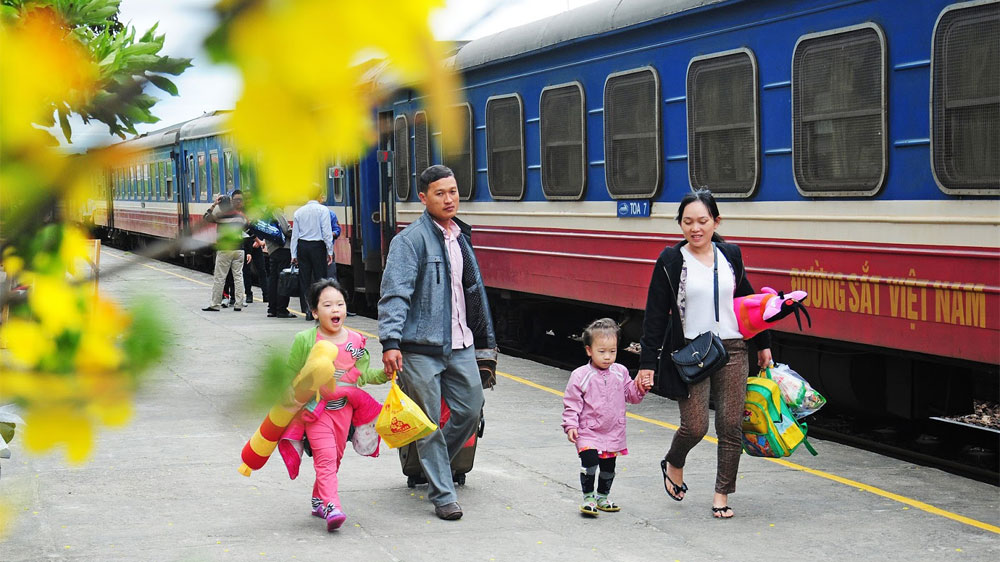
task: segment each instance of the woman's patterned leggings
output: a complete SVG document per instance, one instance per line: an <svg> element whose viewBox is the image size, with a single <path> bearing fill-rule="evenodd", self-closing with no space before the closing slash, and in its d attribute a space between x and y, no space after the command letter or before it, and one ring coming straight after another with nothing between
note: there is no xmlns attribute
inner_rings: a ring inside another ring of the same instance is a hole
<svg viewBox="0 0 1000 562"><path fill-rule="evenodd" d="M666 460L675 468L683 468L689 451L706 435L708 428L710 391L715 407L715 428L718 439L716 493L729 494L735 492L736 480L742 448L742 428L748 368L747 348L744 340L724 340L724 345L729 355L729 360L726 366L699 383L689 386L689 397L679 401L681 425L673 439Z"/></svg>

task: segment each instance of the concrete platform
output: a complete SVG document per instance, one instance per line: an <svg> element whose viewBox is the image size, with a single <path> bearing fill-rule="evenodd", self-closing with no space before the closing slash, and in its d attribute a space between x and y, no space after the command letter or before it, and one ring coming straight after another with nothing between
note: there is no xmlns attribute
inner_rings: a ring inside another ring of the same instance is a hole
<svg viewBox="0 0 1000 562"><path fill-rule="evenodd" d="M812 440L820 456L799 452L785 462L743 456L737 493L729 497L737 517L726 521L714 520L710 513L715 471L715 444L703 442L689 455L686 476L690 491L682 503L665 496L658 464L668 446L678 419L676 403L653 395L631 409L628 431L630 455L621 459L612 495L623 511L588 520L579 515L578 457L560 429L561 397L569 372L502 355L498 388L486 393L486 431L466 486L458 491L466 516L456 523L436 520L424 486L408 490L395 450L384 449L379 459L362 458L348 448L340 474L340 490L348 523L334 534L309 513L313 471L307 459L298 480L291 481L278 457L247 479L237 472L240 450L267 412L243 409L261 350L287 348L295 333L310 326L303 320L265 318L265 305L257 302L240 311L201 312L209 300L211 277L154 261L101 279L102 290L124 302L138 294L154 295L171 325L169 356L150 376L137 399L133 422L122 430L101 429L92 460L78 469L65 466L62 455L28 456L17 438L12 445L13 459L3 461L0 499L17 510L12 532L0 542L0 561L75 560L201 561L211 560L517 561L884 560L996 560L1000 554L1000 488L821 440ZM103 249L102 266L111 268L129 255L113 249ZM348 325L373 335L377 332L374 320L353 316ZM368 388L381 401L387 386ZM381 357L378 341L369 341L374 358Z"/></svg>

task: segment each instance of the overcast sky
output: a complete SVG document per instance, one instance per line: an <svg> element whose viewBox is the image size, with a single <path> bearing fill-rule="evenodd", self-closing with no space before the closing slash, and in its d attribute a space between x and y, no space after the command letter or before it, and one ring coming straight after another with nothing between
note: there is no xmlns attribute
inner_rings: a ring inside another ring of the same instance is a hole
<svg viewBox="0 0 1000 562"><path fill-rule="evenodd" d="M122 0L119 20L135 27L140 35L158 21L157 33L166 35L164 47L160 53L174 57L190 57L194 65L174 80L181 94L175 98L153 87L147 92L161 100L153 108L153 113L162 120L156 124L136 126L140 133L153 130L219 109L232 109L241 94L240 75L230 67L211 64L201 47L204 38L214 27L216 22L211 8L217 0ZM481 37L518 25L551 16L596 0L447 0L445 8L432 17L432 26L438 39L465 40ZM117 137L110 136L103 124L85 126L78 118L71 120L73 128L73 145L68 150L76 151L117 141Z"/></svg>

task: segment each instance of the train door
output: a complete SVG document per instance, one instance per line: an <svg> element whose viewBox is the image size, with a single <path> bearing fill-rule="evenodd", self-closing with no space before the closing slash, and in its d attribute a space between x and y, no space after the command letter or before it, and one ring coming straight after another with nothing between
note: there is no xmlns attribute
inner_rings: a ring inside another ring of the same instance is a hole
<svg viewBox="0 0 1000 562"><path fill-rule="evenodd" d="M114 225L114 202L116 194L117 184L117 169L113 168L106 171L106 191L104 194L106 208L105 225L105 232L109 235L113 231Z"/></svg>
<svg viewBox="0 0 1000 562"><path fill-rule="evenodd" d="M380 198L379 219L381 235L381 245L382 267L384 267L389 248L389 244L396 231L395 194L393 172L393 154L394 150L393 129L393 111L387 111L378 113L379 139L378 143L379 193Z"/></svg>
<svg viewBox="0 0 1000 562"><path fill-rule="evenodd" d="M191 229L190 210L189 205L193 194L194 174L194 155L189 153L186 149L178 153L176 165L176 176L178 180L176 187L177 192L178 212L181 219L181 232L185 235L191 235Z"/></svg>

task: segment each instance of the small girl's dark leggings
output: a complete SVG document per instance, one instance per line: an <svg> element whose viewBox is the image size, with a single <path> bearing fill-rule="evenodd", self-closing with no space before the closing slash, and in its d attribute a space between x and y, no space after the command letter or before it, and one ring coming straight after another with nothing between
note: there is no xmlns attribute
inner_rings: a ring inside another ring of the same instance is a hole
<svg viewBox="0 0 1000 562"><path fill-rule="evenodd" d="M710 395L715 404L715 427L718 438L716 492L722 494L730 494L735 492L737 475L742 448L742 422L746 393L748 366L747 348L744 340L723 340L730 360L725 367L696 384L689 386L689 397L679 401L681 424L674 436L665 460L677 468L683 468L689 451L706 435L709 423L709 401Z"/></svg>
<svg viewBox="0 0 1000 562"><path fill-rule="evenodd" d="M594 493L595 487L595 478L597 481L597 493L605 496L608 495L615 475L616 457L600 458L597 450L592 448L579 452L582 467L580 476L583 493L586 496ZM600 473L597 477L597 468L600 467Z"/></svg>

